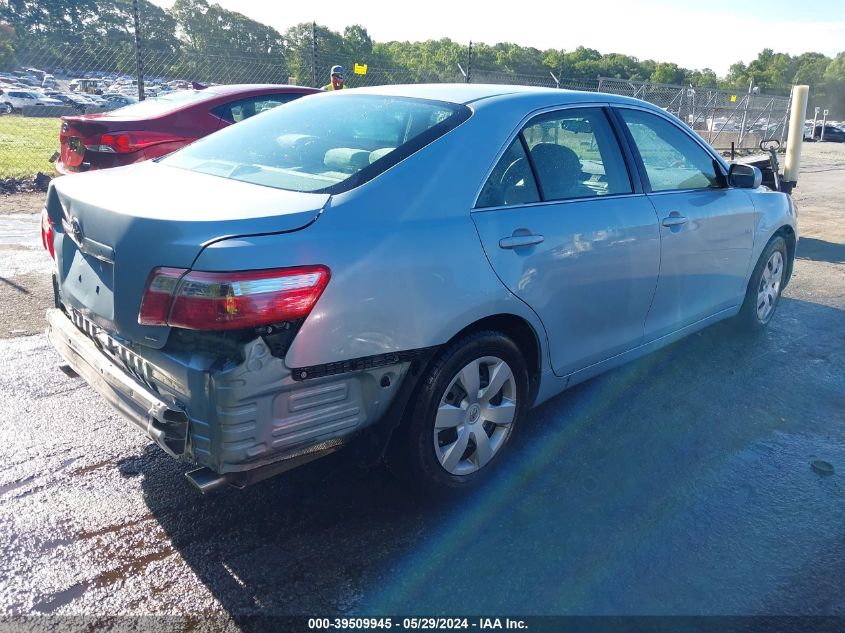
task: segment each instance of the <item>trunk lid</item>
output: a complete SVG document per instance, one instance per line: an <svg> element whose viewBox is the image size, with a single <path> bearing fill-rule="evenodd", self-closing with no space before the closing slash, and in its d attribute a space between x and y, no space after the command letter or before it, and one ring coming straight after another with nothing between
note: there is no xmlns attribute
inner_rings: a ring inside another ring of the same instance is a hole
<svg viewBox="0 0 845 633"><path fill-rule="evenodd" d="M71 116L61 116L62 124L60 131L60 160L65 167L71 170L78 170L83 162L86 150L84 145L97 145L101 136L106 133L119 130L132 131L145 129L145 122L132 119L108 118L99 113L91 115Z"/></svg>
<svg viewBox="0 0 845 633"><path fill-rule="evenodd" d="M147 277L155 267L189 268L206 245L219 239L248 235L296 231L313 223L328 200L329 195L290 192L146 162L137 165L64 177L53 180L48 197L48 212L55 228L55 246L58 275L63 301L102 327L125 341L160 348L166 343L169 328L138 325L138 312ZM234 261L231 270L249 269L248 262Z"/></svg>

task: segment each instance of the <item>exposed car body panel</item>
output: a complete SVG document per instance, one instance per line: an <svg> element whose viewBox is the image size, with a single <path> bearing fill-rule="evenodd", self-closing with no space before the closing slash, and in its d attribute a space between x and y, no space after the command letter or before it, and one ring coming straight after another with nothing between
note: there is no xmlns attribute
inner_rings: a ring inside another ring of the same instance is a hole
<svg viewBox="0 0 845 633"><path fill-rule="evenodd" d="M77 373L83 376L100 394L170 455L225 473L234 473L297 456L305 449L332 445L379 419L391 403L409 367L409 362L305 382L294 381L281 359L274 357L260 338L245 347L243 360L221 364L214 353L147 351L142 368L135 364L131 375L127 374L126 350L114 341L111 346L122 351L123 358L107 357L93 340L83 335L60 310L48 312L48 337Z"/></svg>

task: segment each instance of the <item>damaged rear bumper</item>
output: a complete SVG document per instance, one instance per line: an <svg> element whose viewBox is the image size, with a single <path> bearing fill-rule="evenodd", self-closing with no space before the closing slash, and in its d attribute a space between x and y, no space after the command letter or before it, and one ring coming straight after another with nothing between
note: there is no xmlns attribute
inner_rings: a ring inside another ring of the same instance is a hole
<svg viewBox="0 0 845 633"><path fill-rule="evenodd" d="M242 360L223 362L209 354L158 350L141 356L77 313L54 309L47 312L47 337L73 371L87 381L96 391L169 455L200 467L187 475L190 481L203 492L227 485L243 487L339 450L360 431L375 424L386 415L397 394L414 359L401 354L359 365L313 368L314 377L294 379L282 360L272 357L260 338L244 345ZM402 402L409 395L403 389Z"/></svg>
<svg viewBox="0 0 845 633"><path fill-rule="evenodd" d="M169 405L150 390L143 387L120 367L101 352L94 342L76 327L59 308L47 311L47 335L48 339L74 371L86 380L97 392L171 456L178 458L186 453L190 419L185 412Z"/></svg>

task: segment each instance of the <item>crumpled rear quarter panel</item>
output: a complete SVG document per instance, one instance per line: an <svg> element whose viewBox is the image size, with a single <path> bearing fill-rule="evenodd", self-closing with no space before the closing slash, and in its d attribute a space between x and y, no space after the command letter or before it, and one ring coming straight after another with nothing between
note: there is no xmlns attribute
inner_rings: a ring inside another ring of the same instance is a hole
<svg viewBox="0 0 845 633"><path fill-rule="evenodd" d="M245 362L210 373L211 400L214 404L213 422L198 421L191 426L191 440L196 461L221 473L242 471L279 460L289 453L330 440L347 437L378 420L392 400L410 364L406 362L395 365L295 382L281 359L272 356L266 344L259 339L245 346ZM390 385L380 386L386 375Z"/></svg>

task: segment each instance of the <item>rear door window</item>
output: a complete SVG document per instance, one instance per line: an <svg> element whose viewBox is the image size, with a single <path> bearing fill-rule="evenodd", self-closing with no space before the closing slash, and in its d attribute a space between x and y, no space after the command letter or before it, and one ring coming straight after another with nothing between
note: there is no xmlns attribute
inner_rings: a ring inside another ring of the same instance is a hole
<svg viewBox="0 0 845 633"><path fill-rule="evenodd" d="M632 185L619 146L606 115L600 107L567 109L544 114L533 119L522 132L533 163L543 200L559 200L631 193Z"/></svg>
<svg viewBox="0 0 845 633"><path fill-rule="evenodd" d="M627 168L613 130L603 110L598 107L559 110L537 116L526 125L493 169L478 198L476 208L516 205L535 202L586 198L629 193L633 191Z"/></svg>

